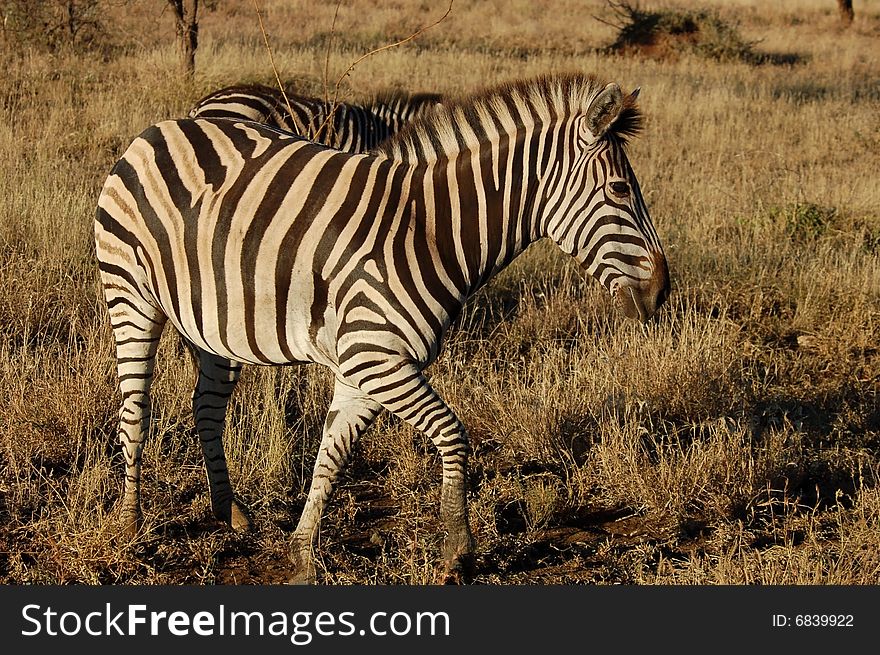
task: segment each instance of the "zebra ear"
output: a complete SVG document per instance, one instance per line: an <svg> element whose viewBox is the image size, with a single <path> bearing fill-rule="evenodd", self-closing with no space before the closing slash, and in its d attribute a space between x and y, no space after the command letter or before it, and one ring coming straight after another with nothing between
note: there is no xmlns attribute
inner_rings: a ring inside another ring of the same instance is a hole
<svg viewBox="0 0 880 655"><path fill-rule="evenodd" d="M619 115L623 107L623 95L618 83L609 83L598 95L593 101L587 111L587 127L596 140L601 138Z"/></svg>

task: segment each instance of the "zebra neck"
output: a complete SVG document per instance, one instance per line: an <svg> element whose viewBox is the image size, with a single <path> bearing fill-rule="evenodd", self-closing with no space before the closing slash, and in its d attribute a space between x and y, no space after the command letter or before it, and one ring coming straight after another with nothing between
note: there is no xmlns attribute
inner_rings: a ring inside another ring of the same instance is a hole
<svg viewBox="0 0 880 655"><path fill-rule="evenodd" d="M521 144L515 143L511 146L502 144L473 150L463 150L450 157L415 166L409 183L408 204L416 225L425 225L425 234L434 258L464 300L475 292L523 251L536 237L531 212L537 185L537 176L528 174L522 169Z"/></svg>

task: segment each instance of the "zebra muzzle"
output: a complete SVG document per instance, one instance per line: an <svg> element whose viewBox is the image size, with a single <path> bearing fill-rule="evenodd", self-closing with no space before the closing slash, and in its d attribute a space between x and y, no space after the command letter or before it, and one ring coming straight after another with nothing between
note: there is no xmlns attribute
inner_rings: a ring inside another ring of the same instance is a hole
<svg viewBox="0 0 880 655"><path fill-rule="evenodd" d="M654 274L651 278L640 283L623 286L616 291L615 298L616 304L622 313L628 318L637 320L644 324L652 317L669 296L670 290L670 281L665 259L661 259L655 262Z"/></svg>
<svg viewBox="0 0 880 655"><path fill-rule="evenodd" d="M616 305L623 315L630 319L637 320L644 324L649 319L650 315L636 288L631 286L620 288L616 296Z"/></svg>

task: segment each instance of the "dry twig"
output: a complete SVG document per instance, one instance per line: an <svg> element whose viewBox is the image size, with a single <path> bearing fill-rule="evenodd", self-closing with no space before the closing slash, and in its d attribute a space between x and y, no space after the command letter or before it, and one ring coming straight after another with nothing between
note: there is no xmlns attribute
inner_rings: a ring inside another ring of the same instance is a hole
<svg viewBox="0 0 880 655"><path fill-rule="evenodd" d="M421 28L409 36L399 41L376 48L366 53L350 64L347 68L335 83L333 102L327 117L325 121L318 130L316 134L321 134L325 127L329 128L333 117L338 106L339 87L342 82L360 62L375 54L404 44L416 38L426 31L443 22L450 14L455 0L450 0L449 6L443 15L437 20L431 24Z"/></svg>
<svg viewBox="0 0 880 655"><path fill-rule="evenodd" d="M289 114L293 117L293 112L288 98L277 69L262 18L261 12L259 8L256 0L252 0L253 5L258 18L260 28L269 57L272 68L278 85L284 98Z"/></svg>

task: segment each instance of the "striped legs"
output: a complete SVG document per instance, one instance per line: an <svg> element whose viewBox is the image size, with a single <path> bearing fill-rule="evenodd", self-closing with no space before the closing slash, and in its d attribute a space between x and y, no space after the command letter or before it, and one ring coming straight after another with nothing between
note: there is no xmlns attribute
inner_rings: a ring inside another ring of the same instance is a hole
<svg viewBox="0 0 880 655"><path fill-rule="evenodd" d="M388 410L428 437L437 448L442 460L442 479L440 505L440 515L446 532L443 553L447 581L457 581L470 570L475 546L468 522L466 495L466 472L469 447L466 431L456 416L430 385L419 368L408 362L398 360L381 362L362 371L358 378L361 388Z"/></svg>
<svg viewBox="0 0 880 655"><path fill-rule="evenodd" d="M140 300L133 298L120 287L105 280L105 290L116 347L118 382L122 401L119 413L118 438L125 459L125 476L121 510L125 534L133 539L137 534L141 523L140 489L141 462L144 444L149 433L151 416L150 388L153 378L155 358L165 318L159 311Z"/></svg>
<svg viewBox="0 0 880 655"><path fill-rule="evenodd" d="M246 510L235 499L231 485L222 440L222 436L229 399L235 387L241 372L241 364L198 349L194 348L199 366L198 378L192 400L194 420L202 449L211 496L212 509L215 517L238 531L247 531L251 526Z"/></svg>
<svg viewBox="0 0 880 655"><path fill-rule="evenodd" d="M443 552L447 581L457 581L472 564L474 541L468 523L466 496L466 464L468 449L467 435L462 424L425 379L420 369L408 362L390 362L386 360L359 366L358 389L337 378L334 392L313 474L310 491L291 544L291 557L295 567L294 582L313 583L316 577L312 552L314 541L324 509L336 482L350 459L352 448L382 408L389 410L416 429L426 434L438 449L443 463L440 510L446 533Z"/></svg>
<svg viewBox="0 0 880 655"><path fill-rule="evenodd" d="M321 444L315 463L308 497L292 539L291 557L295 570L293 583L315 583L316 573L313 562L313 546L324 509L331 495L336 482L348 463L354 445L367 429L381 410L381 406L360 391L337 379L332 400L325 422Z"/></svg>

